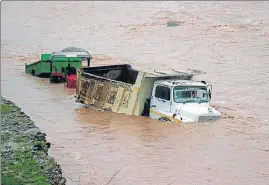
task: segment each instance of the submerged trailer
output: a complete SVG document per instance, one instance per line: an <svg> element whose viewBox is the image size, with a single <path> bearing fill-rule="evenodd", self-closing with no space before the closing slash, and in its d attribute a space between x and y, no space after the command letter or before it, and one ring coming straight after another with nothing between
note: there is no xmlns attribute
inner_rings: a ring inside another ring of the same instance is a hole
<svg viewBox="0 0 269 185"><path fill-rule="evenodd" d="M45 54L41 54L41 59L35 62L29 64L25 63L25 73L30 74L34 76L43 77L49 77L50 75L50 60L51 54L49 54L43 53Z"/></svg>
<svg viewBox="0 0 269 185"><path fill-rule="evenodd" d="M118 113L123 113L128 115L147 116L154 119L158 119L162 121L174 121L179 123L184 122L195 122L213 120L220 118L220 113L212 107L209 104L211 98L212 86L208 85L204 81L200 82L193 81L193 74L181 72L173 71L169 73L159 72L146 72L135 70L129 65L111 65L109 66L87 67L77 69L77 76L76 101L96 109L110 111Z"/></svg>
<svg viewBox="0 0 269 185"><path fill-rule="evenodd" d="M87 63L88 67L90 65L90 61L92 58L88 51L85 50L80 48L71 47L67 47L60 52L54 52L50 54L41 54L41 60L38 61L33 63L27 64L26 62L25 67L25 72L34 76L42 77L46 77L50 79L50 82L65 82L65 85L69 88L76 88L76 69L81 67L83 66L82 62L87 59Z"/></svg>
<svg viewBox="0 0 269 185"><path fill-rule="evenodd" d="M90 64L90 61L92 58L90 54L86 51L73 51L75 52L69 51L62 51L60 52L54 52L51 54L50 61L51 61L50 66L51 75L50 76L50 81L53 82L65 82L65 86L66 86L70 88L76 88L76 77L77 79L76 70L77 68L82 67L82 62L83 60L87 60L87 66L91 65ZM58 64L59 68L56 68L55 66L61 58L64 58L68 61L62 65ZM73 61L78 61L76 60L79 59L79 62L75 62Z"/></svg>

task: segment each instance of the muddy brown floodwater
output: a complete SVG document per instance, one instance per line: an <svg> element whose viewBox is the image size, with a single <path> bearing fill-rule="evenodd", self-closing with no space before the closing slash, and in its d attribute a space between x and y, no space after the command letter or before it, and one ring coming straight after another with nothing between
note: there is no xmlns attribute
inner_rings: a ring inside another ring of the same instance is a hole
<svg viewBox="0 0 269 185"><path fill-rule="evenodd" d="M144 185L166 185L170 184L191 185L225 184L242 185L269 185L269 59L269 2L117 2L1 2L1 80L2 94L19 105L36 123L46 134L52 145L51 155L61 164L69 185L104 184L127 185L135 184ZM196 77L199 80L203 79L213 84L213 103L223 114L223 118L217 122L177 126L173 123L163 124L157 121L144 118L101 112L85 108L74 100L75 91L66 88L61 84L50 84L48 80L37 78L24 74L24 66L26 62L32 62L39 58L41 53L59 51L68 46L86 48L95 58L92 65L102 65L120 63L128 63L139 69L196 69L207 73ZM166 22L170 20L180 21L180 27L167 27Z"/></svg>

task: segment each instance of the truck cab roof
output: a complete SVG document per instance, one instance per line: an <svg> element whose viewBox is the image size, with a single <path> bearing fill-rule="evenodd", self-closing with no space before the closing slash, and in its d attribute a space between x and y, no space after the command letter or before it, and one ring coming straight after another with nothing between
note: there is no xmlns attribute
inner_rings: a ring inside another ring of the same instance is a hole
<svg viewBox="0 0 269 185"><path fill-rule="evenodd" d="M173 87L176 86L205 86L207 85L199 81L185 80L159 80L154 83L156 83L164 85Z"/></svg>

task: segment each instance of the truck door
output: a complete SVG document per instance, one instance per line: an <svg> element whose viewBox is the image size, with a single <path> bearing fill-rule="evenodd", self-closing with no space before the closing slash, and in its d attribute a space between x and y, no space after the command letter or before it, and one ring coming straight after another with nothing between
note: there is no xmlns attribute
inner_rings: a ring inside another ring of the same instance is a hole
<svg viewBox="0 0 269 185"><path fill-rule="evenodd" d="M151 117L156 118L161 117L160 112L162 115L162 112L170 112L171 104L171 91L170 87L162 85L156 84L154 87L151 98L151 111L150 113Z"/></svg>

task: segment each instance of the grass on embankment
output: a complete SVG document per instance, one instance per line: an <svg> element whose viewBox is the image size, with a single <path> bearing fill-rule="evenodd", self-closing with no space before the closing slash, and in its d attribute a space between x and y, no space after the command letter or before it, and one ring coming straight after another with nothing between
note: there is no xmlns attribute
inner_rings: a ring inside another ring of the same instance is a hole
<svg viewBox="0 0 269 185"><path fill-rule="evenodd" d="M1 104L0 109L1 114L4 114L12 112L13 109L12 106L7 105L5 104Z"/></svg>
<svg viewBox="0 0 269 185"><path fill-rule="evenodd" d="M26 139L18 137L13 137L12 135L10 136L14 138L14 143L11 145L16 145L16 149L12 150L13 155L10 159L2 162L2 184L5 185L23 185L27 184L36 185L49 185L45 178L42 174L42 170L41 168L33 157L33 153L31 148L29 147ZM1 136L2 138L2 133Z"/></svg>
<svg viewBox="0 0 269 185"><path fill-rule="evenodd" d="M1 124L2 128L1 133L1 173L2 185L52 185L64 185L66 181L62 176L61 168L53 159L47 155L47 149L48 151L46 140L44 134L40 133L34 133L32 129L38 129L26 114L23 113L20 108L8 100L2 99L1 106Z"/></svg>
<svg viewBox="0 0 269 185"><path fill-rule="evenodd" d="M14 107L10 105L5 104L1 104L1 116L2 124L4 127L1 133L1 146L6 148L1 151L2 163L1 173L2 185L23 185L27 184L36 185L49 185L44 176L40 175L42 171L41 167L37 163L33 156L32 148L29 146L27 138L20 135L15 130L11 130L5 129L6 125L7 124L11 124L18 121L15 115L13 116L11 115L14 109ZM41 145L45 146L45 142L38 141L44 143ZM6 116L8 116L7 119L2 119ZM13 125L9 125L10 128Z"/></svg>

